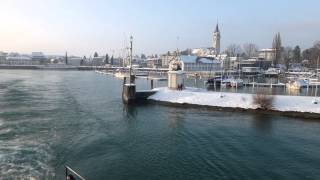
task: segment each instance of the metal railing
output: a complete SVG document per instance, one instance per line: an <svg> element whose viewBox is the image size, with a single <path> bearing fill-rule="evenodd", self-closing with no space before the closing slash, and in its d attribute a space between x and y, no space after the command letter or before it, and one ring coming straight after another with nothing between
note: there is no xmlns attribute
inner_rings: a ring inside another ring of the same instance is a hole
<svg viewBox="0 0 320 180"><path fill-rule="evenodd" d="M65 166L65 173L66 179L69 174L70 176L70 172L74 175L79 179L81 180L85 180L85 178L84 178L75 171L68 166Z"/></svg>

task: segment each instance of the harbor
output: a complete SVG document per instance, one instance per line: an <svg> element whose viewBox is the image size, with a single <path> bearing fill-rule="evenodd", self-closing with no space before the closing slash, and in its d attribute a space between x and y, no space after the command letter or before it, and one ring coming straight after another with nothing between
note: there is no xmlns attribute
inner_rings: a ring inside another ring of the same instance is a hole
<svg viewBox="0 0 320 180"><path fill-rule="evenodd" d="M293 2L271 0L266 2L254 1L215 1L209 0L189 1L169 0L147 1L117 0L66 1L48 0L3 0L0 9L0 180L170 180L320 180L320 44L319 33L320 1L310 0Z"/></svg>
<svg viewBox="0 0 320 180"><path fill-rule="evenodd" d="M0 160L2 177L32 177L36 179L63 179L66 164L86 179L129 179L134 176L140 179L156 179L160 176L166 179L177 175L182 179L191 177L204 179L217 176L229 176L231 170L234 176L252 179L252 174L256 176L279 177L283 175L278 169L286 169L286 177L293 179L303 179L306 174L315 179L320 176L317 170L319 141L316 134L319 134L320 125L318 120L284 116L279 114L257 113L229 110L212 109L205 107L163 105L151 102L134 105L123 105L121 96L123 80L110 75L106 75L90 71L60 71L0 70L1 79L0 94L1 101L0 128L1 137ZM150 90L150 80L144 79L136 79L137 91ZM166 87L168 82L164 81L155 82L154 88ZM292 163L299 164L301 170L297 172L295 167L289 168ZM191 78L185 82L188 87L192 86L194 82ZM186 156L192 163L186 164ZM306 164L305 159L314 159ZM247 167L261 167L248 170ZM315 151L305 151L306 147ZM282 159L280 163L272 159ZM177 91L182 94L189 92ZM225 98L230 98L227 93ZM274 148L265 148L270 146Z"/></svg>

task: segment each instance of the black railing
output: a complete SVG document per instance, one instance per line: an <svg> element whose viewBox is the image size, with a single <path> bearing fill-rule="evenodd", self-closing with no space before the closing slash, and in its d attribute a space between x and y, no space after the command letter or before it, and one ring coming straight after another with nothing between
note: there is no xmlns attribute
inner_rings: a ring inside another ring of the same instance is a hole
<svg viewBox="0 0 320 180"><path fill-rule="evenodd" d="M73 175L77 177L77 179L84 180L86 179L84 178L75 171L69 167L67 166L65 166L65 173L66 179L67 179L69 175L69 179L73 180L70 178L70 175Z"/></svg>

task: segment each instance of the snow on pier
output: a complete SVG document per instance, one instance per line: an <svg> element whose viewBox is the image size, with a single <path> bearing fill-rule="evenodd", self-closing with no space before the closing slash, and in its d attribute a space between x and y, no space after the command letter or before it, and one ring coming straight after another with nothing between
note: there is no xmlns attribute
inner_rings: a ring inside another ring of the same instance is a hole
<svg viewBox="0 0 320 180"><path fill-rule="evenodd" d="M182 91L171 90L167 88L157 88L157 93L156 93L148 98L151 100L159 101L163 102L183 104L198 105L217 107L233 108L250 109L257 109L260 107L253 103L254 94L237 93L217 92L208 91L203 89L187 88ZM284 112L303 112L320 114L320 100L318 97L317 99L319 103L315 104L314 102L316 98L315 97L301 96L292 96L274 95L274 98L272 110Z"/></svg>

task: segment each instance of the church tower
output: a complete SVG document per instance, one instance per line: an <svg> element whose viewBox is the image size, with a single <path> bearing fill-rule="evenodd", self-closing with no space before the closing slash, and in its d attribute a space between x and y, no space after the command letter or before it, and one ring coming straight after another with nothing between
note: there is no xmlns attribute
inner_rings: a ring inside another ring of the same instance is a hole
<svg viewBox="0 0 320 180"><path fill-rule="evenodd" d="M219 28L217 23L216 28L213 34L212 41L212 47L214 48L215 52L216 55L220 54L220 40L221 38Z"/></svg>

